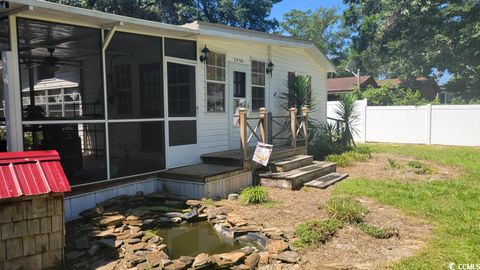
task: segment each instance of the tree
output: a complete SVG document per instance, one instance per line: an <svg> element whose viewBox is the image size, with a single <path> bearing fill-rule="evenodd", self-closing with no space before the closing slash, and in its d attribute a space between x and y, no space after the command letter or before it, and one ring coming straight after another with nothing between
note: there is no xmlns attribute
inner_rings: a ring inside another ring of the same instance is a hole
<svg viewBox="0 0 480 270"><path fill-rule="evenodd" d="M376 75L397 75L406 81L410 81L419 76L428 76L435 70L442 72L449 71L458 81L463 81L466 86L462 91L473 91L475 96L480 94L478 83L480 83L480 0L439 0L435 1L427 0L344 0L350 6L344 13L345 22L355 34L352 38L352 48L361 65L363 70L367 70Z"/></svg>
<svg viewBox="0 0 480 270"><path fill-rule="evenodd" d="M127 16L163 22L177 25L191 22L197 20L214 23L218 23L253 30L267 32L274 31L278 26L278 20L268 18L273 5L282 0L49 0L49 1L90 9Z"/></svg>
<svg viewBox="0 0 480 270"><path fill-rule="evenodd" d="M341 63L346 57L346 49L348 44L350 32L344 26L342 17L337 8L323 8L321 7L314 11L310 10L304 11L294 9L285 14L283 22L280 23L281 29L292 36L305 38L313 41L318 48L322 51L337 65Z"/></svg>

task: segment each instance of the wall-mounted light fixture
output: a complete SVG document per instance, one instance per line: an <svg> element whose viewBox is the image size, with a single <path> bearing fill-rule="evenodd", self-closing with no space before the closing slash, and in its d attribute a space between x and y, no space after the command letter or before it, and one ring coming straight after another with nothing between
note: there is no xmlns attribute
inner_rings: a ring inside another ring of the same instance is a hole
<svg viewBox="0 0 480 270"><path fill-rule="evenodd" d="M200 57L200 61L202 62L206 62L208 59L210 50L208 49L206 45L205 46L204 48L203 48L201 52L203 54Z"/></svg>
<svg viewBox="0 0 480 270"><path fill-rule="evenodd" d="M271 60L267 66L266 72L267 74L271 74L273 73L274 65L272 61Z"/></svg>

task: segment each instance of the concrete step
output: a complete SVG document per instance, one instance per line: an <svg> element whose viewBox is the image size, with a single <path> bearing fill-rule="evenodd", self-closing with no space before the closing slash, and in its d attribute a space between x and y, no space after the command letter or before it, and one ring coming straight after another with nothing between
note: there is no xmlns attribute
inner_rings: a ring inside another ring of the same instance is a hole
<svg viewBox="0 0 480 270"><path fill-rule="evenodd" d="M294 190L299 189L303 186L303 184L317 178L336 171L336 163L314 161L313 164L285 172L271 172L259 174L261 185L281 188Z"/></svg>
<svg viewBox="0 0 480 270"><path fill-rule="evenodd" d="M313 156L305 155L298 155L284 159L279 160L272 162L272 169L276 172L286 172L295 169L313 164Z"/></svg>
<svg viewBox="0 0 480 270"><path fill-rule="evenodd" d="M314 180L308 182L303 185L309 187L310 187L323 189L340 181L348 177L348 174L344 173L338 173L334 172L336 173L331 173L318 178Z"/></svg>

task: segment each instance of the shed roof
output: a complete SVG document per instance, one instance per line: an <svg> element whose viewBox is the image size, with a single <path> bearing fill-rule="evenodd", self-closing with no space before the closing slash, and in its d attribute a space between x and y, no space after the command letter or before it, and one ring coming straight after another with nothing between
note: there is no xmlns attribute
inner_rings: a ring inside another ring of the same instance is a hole
<svg viewBox="0 0 480 270"><path fill-rule="evenodd" d="M327 79L327 90L329 93L344 92L348 92L353 90L358 87L357 84L357 77L342 77L344 78L339 78ZM360 84L361 86L365 84L368 80L372 78L371 76L360 76Z"/></svg>
<svg viewBox="0 0 480 270"><path fill-rule="evenodd" d="M60 162L60 158L58 152L53 150L51 151L38 151L16 152L0 153L0 199L17 198L16 197L38 195L52 193L67 192L71 191L71 189Z"/></svg>

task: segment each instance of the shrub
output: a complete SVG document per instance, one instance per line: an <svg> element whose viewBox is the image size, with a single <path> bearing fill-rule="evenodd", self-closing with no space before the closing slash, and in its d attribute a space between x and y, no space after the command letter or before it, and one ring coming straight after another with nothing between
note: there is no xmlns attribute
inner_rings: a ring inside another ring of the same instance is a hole
<svg viewBox="0 0 480 270"><path fill-rule="evenodd" d="M257 186L251 186L253 187L248 187L244 189L241 193L241 201L245 204L257 204L267 202L269 201L267 189L265 187Z"/></svg>
<svg viewBox="0 0 480 270"><path fill-rule="evenodd" d="M398 237L399 235L398 231L396 229L389 227L379 227L363 223L362 223L358 225L362 231L371 236L377 238L385 239L393 237Z"/></svg>
<svg viewBox="0 0 480 270"><path fill-rule="evenodd" d="M340 154L333 154L326 157L327 161L336 163L339 167L347 167L352 165L356 162L363 162L367 161L370 157L370 154L363 154L356 151L350 151Z"/></svg>
<svg viewBox="0 0 480 270"><path fill-rule="evenodd" d="M368 211L368 209L362 206L359 202L354 200L350 198L345 198L335 197L326 202L326 207L328 214L329 212L330 217L339 221L345 223L357 224L363 222L363 217Z"/></svg>
<svg viewBox="0 0 480 270"><path fill-rule="evenodd" d="M416 160L414 160L409 162L408 161L407 165L412 168L414 173L419 174L429 174L433 172L433 169L428 165Z"/></svg>
<svg viewBox="0 0 480 270"><path fill-rule="evenodd" d="M294 246L301 248L322 243L324 243L330 239L336 232L341 227L341 223L334 219L329 219L325 220L312 220L298 225L295 229L295 234L299 239L294 242Z"/></svg>

